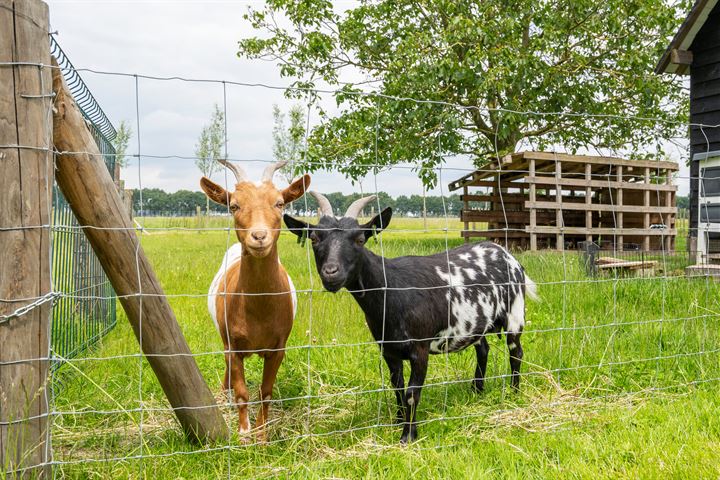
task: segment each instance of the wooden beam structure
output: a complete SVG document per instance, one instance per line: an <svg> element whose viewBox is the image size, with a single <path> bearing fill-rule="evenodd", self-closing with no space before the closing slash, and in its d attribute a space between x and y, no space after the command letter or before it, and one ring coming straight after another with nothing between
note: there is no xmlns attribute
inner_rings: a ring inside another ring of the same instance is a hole
<svg viewBox="0 0 720 480"><path fill-rule="evenodd" d="M639 248L646 250L672 249L674 245L676 206L674 201L677 188L672 182L673 174L679 167L673 162L562 154L553 152L520 152L503 158L463 177L450 184L451 190L462 188L463 210L460 215L466 229L460 234L466 239L482 237L499 241L507 240L509 247L528 248L554 248L558 250L584 242L598 241L609 242L619 251L627 244L637 243ZM470 231L469 223L485 225L482 230ZM516 233L525 230L526 236Z"/></svg>
<svg viewBox="0 0 720 480"><path fill-rule="evenodd" d="M56 95L53 136L55 148L58 152L56 159L56 182L67 200L84 231L112 285L128 317L141 348L160 383L186 436L193 441L217 441L227 437L228 429L211 392L203 378L168 301L140 244L133 225L82 115L70 94L59 70L53 70L53 84Z"/></svg>
<svg viewBox="0 0 720 480"><path fill-rule="evenodd" d="M53 104L48 31L49 21L47 4L39 0L0 0L0 62L6 63L0 67L0 238L0 393L0 478L51 478L48 433L48 395L49 333L52 305L50 258L50 227L53 174L51 109Z"/></svg>

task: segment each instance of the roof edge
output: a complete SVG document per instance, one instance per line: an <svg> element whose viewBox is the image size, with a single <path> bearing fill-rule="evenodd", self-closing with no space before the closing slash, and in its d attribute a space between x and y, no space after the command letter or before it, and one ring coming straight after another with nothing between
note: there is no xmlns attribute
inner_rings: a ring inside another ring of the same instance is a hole
<svg viewBox="0 0 720 480"><path fill-rule="evenodd" d="M673 49L682 50L687 50L693 42L697 34L704 24L711 12L718 2L718 0L697 0L686 17L658 62L654 70L655 74L670 73L685 75L689 73L689 68L685 65L678 65L671 62L671 54Z"/></svg>

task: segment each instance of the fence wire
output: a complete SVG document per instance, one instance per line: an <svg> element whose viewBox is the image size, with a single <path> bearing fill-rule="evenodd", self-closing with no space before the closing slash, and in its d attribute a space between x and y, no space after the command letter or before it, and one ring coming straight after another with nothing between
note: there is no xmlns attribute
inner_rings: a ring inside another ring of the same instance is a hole
<svg viewBox="0 0 720 480"><path fill-rule="evenodd" d="M520 393L510 395L506 348L502 340L483 334L491 349L484 395L469 396L475 363L470 353L439 355L431 360L419 410L419 424L437 448L453 445L434 424L466 426L534 406L580 408L584 405L687 391L715 384L720 377L719 286L708 276L688 278L683 270L691 263L679 248L640 253L640 259L622 257L636 252L618 241L618 220L613 214L614 231L597 244L576 257L563 251L514 252L538 286L541 302L528 302L523 340L525 347ZM161 273L161 279L198 363L224 412L230 436L225 444L194 446L184 440L158 385L126 324L116 330L96 355L75 346L68 338L81 338L85 344L95 341L114 325L116 298L84 240L83 229L103 227L77 225L57 192L52 225L23 226L0 225L0 232L30 228L50 228L59 251L53 253L54 297L52 351L47 355L75 373L62 391L57 391L46 415L51 424L51 464L60 475L101 464L135 466L140 477L150 475L164 459L194 455L224 455L223 476L235 477L237 462L263 461L258 441L241 442L237 430L236 400L219 388L226 354L270 353L276 349L239 350L223 347L205 308L210 281L220 261L235 239L230 213L222 219L227 225L186 227L154 226L140 201L137 234ZM286 230L280 234L280 255L296 286L298 312L271 403L268 445L282 444L311 456L319 438L338 444L369 441L377 445L394 444L400 429L394 424L395 394L376 342L370 339L361 312L348 293L331 294L320 287L309 242L299 247ZM427 229L411 228L411 222L400 219L368 247L388 258L411 254L445 253L450 273L449 251L462 243L463 226L446 211L438 224ZM177 81L222 85L225 119L243 113L228 111L226 99L233 89L270 88L241 82L134 76L137 131L137 184L148 187L141 160L148 158L193 159L186 156L152 156L141 153L143 83ZM502 286L480 283L432 287L391 285L383 259L383 287L355 292L383 291L383 306L389 293L423 290L425 295L448 295L455 289ZM619 269L597 269L608 256L628 262L655 262L652 275L632 276ZM499 243L512 244L510 234L526 230L508 226L507 192L497 183L504 220L488 230L502 233ZM370 175L373 193L379 196L379 179L392 178L395 167L384 166L375 140L376 168ZM107 141L111 125L93 109L86 117L99 125L96 134ZM251 387L256 391L259 363L245 362ZM225 296L263 295L270 302L287 292L233 293ZM459 173L441 166L437 172L441 182ZM426 101L377 95L377 101ZM597 176L608 182L619 180L615 171ZM112 171L113 151L100 149ZM194 247L186 257L180 257L185 241ZM252 397L245 405L258 408L264 401ZM433 336L404 341L423 342L441 339ZM127 295L142 299L150 294L140 291ZM303 202L306 214L314 209L306 198ZM226 171L224 187L234 186ZM308 105L307 124L309 132L312 105ZM559 184L547 189L563 192ZM675 182L690 180L676 175ZM458 106L441 102L446 109ZM378 213L385 206L375 202ZM383 325L395 319L383 317Z"/></svg>

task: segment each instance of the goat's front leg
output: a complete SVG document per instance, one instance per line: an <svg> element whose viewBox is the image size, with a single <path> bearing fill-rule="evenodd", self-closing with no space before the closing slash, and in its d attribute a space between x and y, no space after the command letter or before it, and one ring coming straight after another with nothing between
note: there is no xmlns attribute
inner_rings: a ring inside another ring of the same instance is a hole
<svg viewBox="0 0 720 480"><path fill-rule="evenodd" d="M429 352L429 348L427 343L416 343L410 356L411 373L407 389L405 393L405 403L406 407L405 416L405 422L403 426L403 432L400 441L403 444L414 441L417 437L416 414L420 399L422 387L424 383L427 371Z"/></svg>
<svg viewBox="0 0 720 480"><path fill-rule="evenodd" d="M397 410L397 422L402 423L405 419L405 408L404 399L405 391L402 360L397 358L386 355L382 355L390 371L390 378L396 398Z"/></svg>
<svg viewBox="0 0 720 480"><path fill-rule="evenodd" d="M262 385L260 391L261 405L256 422L257 436L259 442L265 442L267 438L265 424L268 418L270 402L272 398L272 392L274 384L276 380L276 376L285 354L284 350L269 352L265 357L264 361Z"/></svg>
<svg viewBox="0 0 720 480"><path fill-rule="evenodd" d="M239 420L239 426L238 430L241 435L247 434L250 430L250 426L248 414L248 408L247 404L249 397L245 380L244 363L244 359L239 353L232 353L230 356L230 377L231 383L234 393L234 399L238 410ZM243 438L242 441L247 442L248 438Z"/></svg>

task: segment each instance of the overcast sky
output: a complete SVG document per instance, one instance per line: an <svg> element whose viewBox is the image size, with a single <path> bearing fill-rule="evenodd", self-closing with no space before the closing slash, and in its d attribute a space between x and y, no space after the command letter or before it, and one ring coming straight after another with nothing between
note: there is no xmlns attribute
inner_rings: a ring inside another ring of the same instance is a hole
<svg viewBox="0 0 720 480"><path fill-rule="evenodd" d="M236 56L238 40L255 34L243 17L249 5L261 5L259 1L111 1L49 0L51 28L58 32L56 39L76 68L164 77L179 76L197 79L212 79L283 86L289 83L280 77L274 63L241 59ZM129 154L169 156L192 156L200 129L208 122L214 103L223 104L223 88L221 83L207 83L140 79L137 99L139 107L139 129L136 120L135 78L131 77L81 72L82 77L113 124L117 126L121 120L129 121L137 135L130 141ZM227 85L228 154L230 158L272 161L272 106L275 102L286 109L291 105L280 90ZM170 191L181 189L198 190L200 174L191 159L157 159L142 157L140 168L136 159L122 172L128 187L161 188ZM421 183L409 169L394 169L377 176L377 188L393 195L421 194ZM319 172L313 176L313 188L320 191L359 191L360 187L335 174ZM450 161L442 174L445 194L447 183L464 174L471 166L467 159L458 158ZM255 161L242 164L253 178L258 178L265 163ZM364 192L375 191L375 179L371 177L361 183ZM680 194L687 193L687 179L679 179ZM673 152L674 160L681 160L682 151ZM351 5L349 1L336 2L341 7ZM224 175L216 175L217 180L224 179ZM284 182L278 176L276 184ZM680 176L688 176L684 169Z"/></svg>

